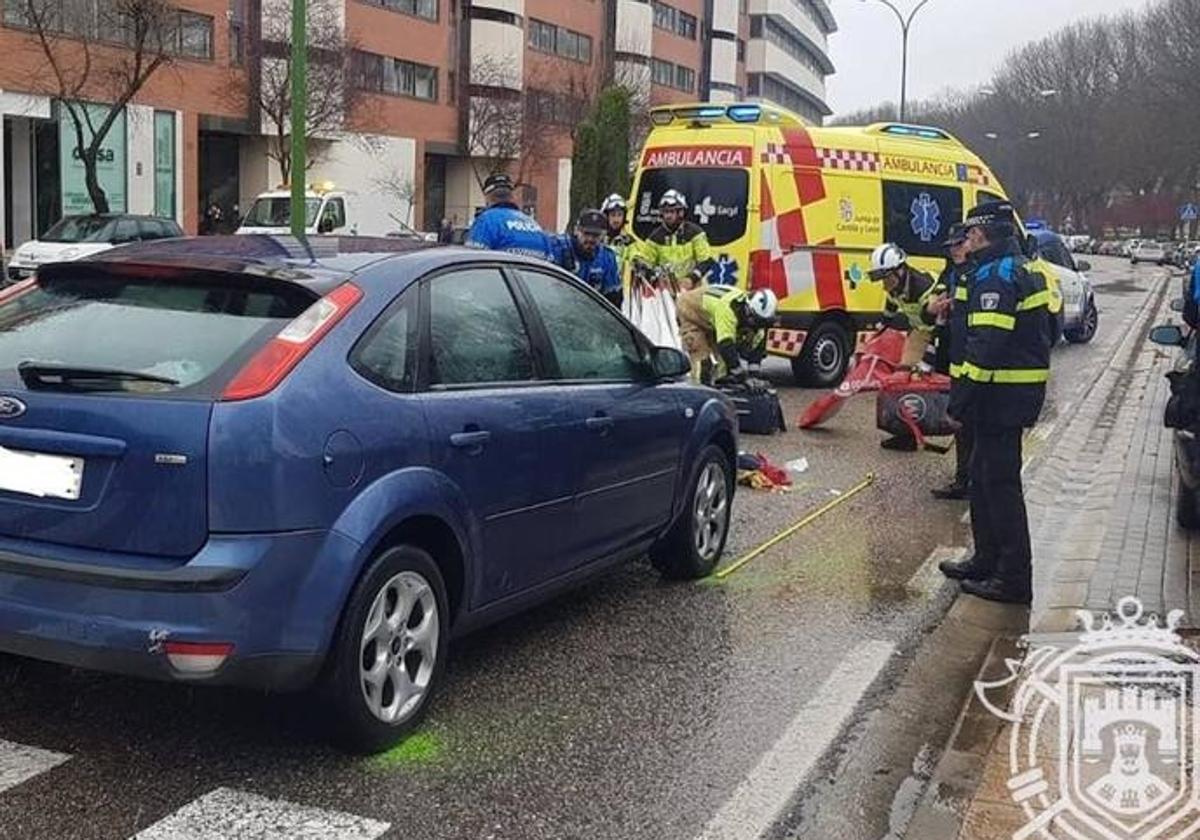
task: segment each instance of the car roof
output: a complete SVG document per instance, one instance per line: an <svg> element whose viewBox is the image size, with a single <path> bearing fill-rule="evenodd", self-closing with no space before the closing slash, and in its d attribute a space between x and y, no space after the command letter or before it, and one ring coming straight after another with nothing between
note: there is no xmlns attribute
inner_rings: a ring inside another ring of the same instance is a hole
<svg viewBox="0 0 1200 840"><path fill-rule="evenodd" d="M175 219L156 216L147 214L113 213L96 213L70 214L62 217L61 221L67 219L87 219L92 218L96 219L113 220L127 219L148 220L167 222L174 224L178 224Z"/></svg>
<svg viewBox="0 0 1200 840"><path fill-rule="evenodd" d="M378 279L394 279L392 272L370 277L368 270L390 260L402 260L410 266L410 276L418 276L451 263L479 262L522 264L557 270L551 264L532 257L395 237L337 236L307 237L307 245L290 236L258 234L176 238L135 243L104 251L73 262L47 264L38 271L43 276L67 275L74 269L89 268L113 274L128 273L130 267L162 267L185 271L240 275L263 284L284 283L305 288L316 296L324 295L353 276L368 288Z"/></svg>

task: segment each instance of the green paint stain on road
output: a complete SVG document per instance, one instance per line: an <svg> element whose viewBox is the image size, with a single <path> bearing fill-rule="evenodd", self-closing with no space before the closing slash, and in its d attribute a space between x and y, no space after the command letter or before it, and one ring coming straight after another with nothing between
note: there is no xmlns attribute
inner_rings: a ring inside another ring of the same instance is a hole
<svg viewBox="0 0 1200 840"><path fill-rule="evenodd" d="M432 732L417 732L407 737L394 747L387 751L374 756L368 760L372 767L388 769L402 766L425 765L434 763L443 755L445 748L443 741Z"/></svg>

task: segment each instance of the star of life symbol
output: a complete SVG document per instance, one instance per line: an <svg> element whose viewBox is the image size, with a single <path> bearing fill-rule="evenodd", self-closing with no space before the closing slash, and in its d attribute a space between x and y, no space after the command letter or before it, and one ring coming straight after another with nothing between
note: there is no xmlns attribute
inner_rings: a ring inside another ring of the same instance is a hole
<svg viewBox="0 0 1200 840"><path fill-rule="evenodd" d="M1143 621L1143 606L1135 597L1121 599L1115 616L1077 612L1084 629L1072 647L1034 646L1022 663L1009 659L1010 677L974 686L987 709L1011 723L1008 790L1029 821L1013 835L1014 839L1087 840L1172 840L1200 836L1200 780L1197 776L1200 740L1200 655L1184 644L1175 631L1183 611L1172 611L1162 626L1155 614ZM1015 688L1010 709L997 708L988 695L1010 687Z"/></svg>
<svg viewBox="0 0 1200 840"><path fill-rule="evenodd" d="M937 202L927 192L922 192L910 202L911 222L911 230L925 243L931 242L941 229L940 214L940 208Z"/></svg>
<svg viewBox="0 0 1200 840"><path fill-rule="evenodd" d="M714 269L714 278L710 281L720 285L736 285L738 277L738 262L727 254L721 254L716 261Z"/></svg>

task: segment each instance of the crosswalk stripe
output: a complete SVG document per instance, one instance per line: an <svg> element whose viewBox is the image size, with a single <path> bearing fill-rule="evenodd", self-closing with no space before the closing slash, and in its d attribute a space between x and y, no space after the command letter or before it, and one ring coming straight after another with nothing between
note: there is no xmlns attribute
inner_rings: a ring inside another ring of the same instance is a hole
<svg viewBox="0 0 1200 840"><path fill-rule="evenodd" d="M362 818L348 813L320 809L226 788L218 788L183 807L135 835L134 840L227 840L232 837L241 840L374 840L389 829L389 823Z"/></svg>
<svg viewBox="0 0 1200 840"><path fill-rule="evenodd" d="M0 793L22 783L67 761L70 755L24 745L0 739Z"/></svg>

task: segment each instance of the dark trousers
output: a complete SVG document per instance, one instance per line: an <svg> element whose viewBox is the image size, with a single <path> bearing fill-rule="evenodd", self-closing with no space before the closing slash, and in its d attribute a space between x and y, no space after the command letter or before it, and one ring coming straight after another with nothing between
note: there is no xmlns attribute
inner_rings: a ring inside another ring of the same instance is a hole
<svg viewBox="0 0 1200 840"><path fill-rule="evenodd" d="M961 486L968 486L970 482L971 456L974 445L974 433L970 425L964 424L955 435L956 470L954 484Z"/></svg>
<svg viewBox="0 0 1200 840"><path fill-rule="evenodd" d="M970 508L975 547L975 556L980 564L990 568L994 576L1002 579L1012 589L1029 588L1031 581L1031 545L1021 477L1022 457L1022 429L1018 427L991 427L978 424L974 430L974 445L971 460Z"/></svg>

